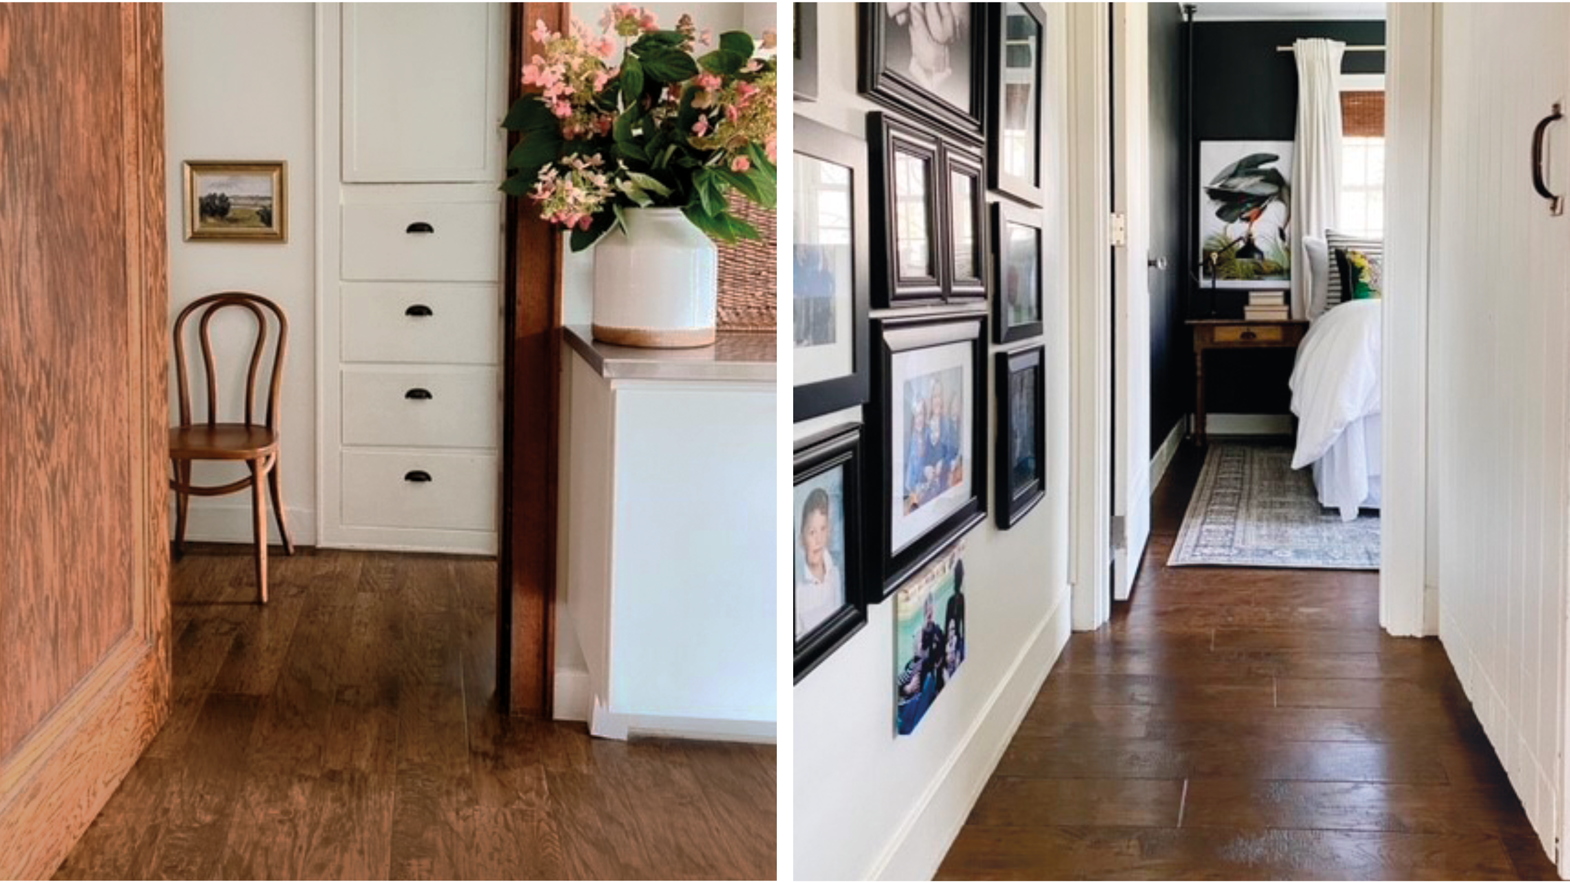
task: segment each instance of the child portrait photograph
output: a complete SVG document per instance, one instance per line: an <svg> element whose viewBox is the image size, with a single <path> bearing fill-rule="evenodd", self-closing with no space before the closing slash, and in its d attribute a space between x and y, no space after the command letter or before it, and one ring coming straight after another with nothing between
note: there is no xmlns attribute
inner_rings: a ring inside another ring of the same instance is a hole
<svg viewBox="0 0 1570 882"><path fill-rule="evenodd" d="M893 362L891 414L893 436L890 477L893 490L891 528L892 550L898 551L922 535L971 498L972 386L971 350L968 344L960 343L896 353Z"/></svg>

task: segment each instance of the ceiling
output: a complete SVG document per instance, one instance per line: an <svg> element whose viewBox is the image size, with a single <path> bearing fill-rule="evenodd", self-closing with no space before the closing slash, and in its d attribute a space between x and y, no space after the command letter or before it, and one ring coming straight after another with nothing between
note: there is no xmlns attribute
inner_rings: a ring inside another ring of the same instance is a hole
<svg viewBox="0 0 1570 882"><path fill-rule="evenodd" d="M1195 21L1262 20L1384 20L1386 16L1385 3L1358 2L1205 2L1196 4Z"/></svg>

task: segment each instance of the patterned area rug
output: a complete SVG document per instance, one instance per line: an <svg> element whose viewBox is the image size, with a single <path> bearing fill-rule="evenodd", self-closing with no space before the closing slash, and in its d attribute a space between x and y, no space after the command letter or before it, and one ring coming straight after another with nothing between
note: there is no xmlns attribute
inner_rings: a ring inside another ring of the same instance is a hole
<svg viewBox="0 0 1570 882"><path fill-rule="evenodd" d="M1337 513L1318 504L1310 470L1294 471L1290 468L1292 450L1289 446L1230 443L1215 443L1210 449L1167 565L1172 566L1228 566L1378 570L1380 555L1380 522L1377 512L1364 511L1354 522L1343 523Z"/></svg>

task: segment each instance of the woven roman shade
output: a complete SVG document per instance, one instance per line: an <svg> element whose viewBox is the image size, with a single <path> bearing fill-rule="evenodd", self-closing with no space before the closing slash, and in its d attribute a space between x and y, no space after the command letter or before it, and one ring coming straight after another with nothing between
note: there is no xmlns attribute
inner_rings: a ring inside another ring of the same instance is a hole
<svg viewBox="0 0 1570 882"><path fill-rule="evenodd" d="M1339 94L1341 100L1343 137L1384 137L1385 129L1385 93L1381 91L1344 91Z"/></svg>

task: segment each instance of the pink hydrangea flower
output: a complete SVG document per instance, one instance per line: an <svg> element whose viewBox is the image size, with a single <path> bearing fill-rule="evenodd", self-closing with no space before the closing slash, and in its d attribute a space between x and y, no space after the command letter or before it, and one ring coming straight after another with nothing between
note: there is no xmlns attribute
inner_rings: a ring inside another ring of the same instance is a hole
<svg viewBox="0 0 1570 882"><path fill-rule="evenodd" d="M744 156L735 156L731 163L731 170L737 172L747 172L750 168L750 160Z"/></svg>
<svg viewBox="0 0 1570 882"><path fill-rule="evenodd" d="M697 136L702 137L707 134L710 129L708 118L705 116L700 116L692 127L692 130Z"/></svg>

